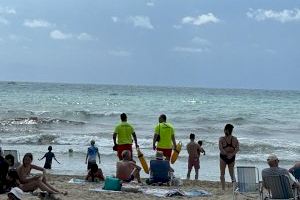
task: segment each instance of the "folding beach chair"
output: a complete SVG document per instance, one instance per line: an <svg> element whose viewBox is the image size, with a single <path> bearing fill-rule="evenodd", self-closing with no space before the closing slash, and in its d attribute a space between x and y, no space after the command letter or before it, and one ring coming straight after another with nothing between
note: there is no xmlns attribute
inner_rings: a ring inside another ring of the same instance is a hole
<svg viewBox="0 0 300 200"><path fill-rule="evenodd" d="M268 193L268 197L265 198L267 199L299 199L299 197L297 193L297 189L293 189L290 183L289 177L285 175L274 175L272 176L268 176L264 178L264 185L269 192Z"/></svg>
<svg viewBox="0 0 300 200"><path fill-rule="evenodd" d="M296 181L300 182L300 168L295 168L297 169L294 169L292 173L296 180Z"/></svg>
<svg viewBox="0 0 300 200"><path fill-rule="evenodd" d="M233 198L234 200L237 199L237 195L240 194L248 197L253 198L253 195L256 194L260 197L260 192L259 173L258 168L251 166L238 166L237 169L237 180L236 185L237 186L233 187Z"/></svg>

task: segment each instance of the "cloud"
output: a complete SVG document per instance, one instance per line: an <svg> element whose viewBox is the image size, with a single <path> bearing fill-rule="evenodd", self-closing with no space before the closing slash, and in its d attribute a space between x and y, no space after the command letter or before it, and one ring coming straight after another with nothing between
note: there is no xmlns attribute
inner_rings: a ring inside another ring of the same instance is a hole
<svg viewBox="0 0 300 200"><path fill-rule="evenodd" d="M0 24L8 25L9 23L9 21L3 17L0 16Z"/></svg>
<svg viewBox="0 0 300 200"><path fill-rule="evenodd" d="M154 29L154 27L151 23L150 18L147 16L130 16L128 19L129 22L132 23L133 23L134 27L138 27L148 29Z"/></svg>
<svg viewBox="0 0 300 200"><path fill-rule="evenodd" d="M50 36L52 39L59 40L63 40L70 39L74 36L72 34L68 33L64 33L59 30L54 30L50 32Z"/></svg>
<svg viewBox="0 0 300 200"><path fill-rule="evenodd" d="M31 28L45 28L54 26L54 25L44 20L40 19L34 19L32 20L26 19L23 24L25 26Z"/></svg>
<svg viewBox="0 0 300 200"><path fill-rule="evenodd" d="M272 20L281 22L282 23L290 22L295 21L300 21L300 9L287 10L287 9L281 11L277 11L260 9L255 10L253 9L249 9L249 10L246 14L248 17L254 19L258 21Z"/></svg>
<svg viewBox="0 0 300 200"><path fill-rule="evenodd" d="M208 40L198 37L194 37L192 40L193 43L205 46L210 46L211 44Z"/></svg>
<svg viewBox="0 0 300 200"><path fill-rule="evenodd" d="M180 25L173 25L173 28L177 29L181 29L183 27Z"/></svg>
<svg viewBox="0 0 300 200"><path fill-rule="evenodd" d="M219 19L211 13L207 13L209 14L200 15L197 17L185 16L187 17L182 18L181 23L184 24L191 24L197 26L199 26L210 23L217 23L221 20Z"/></svg>
<svg viewBox="0 0 300 200"><path fill-rule="evenodd" d="M127 57L132 55L132 53L128 51L122 50L112 50L108 52L110 55L121 57Z"/></svg>
<svg viewBox="0 0 300 200"><path fill-rule="evenodd" d="M84 32L82 33L80 33L77 37L78 40L86 41L97 40L97 38L95 38L89 34Z"/></svg>
<svg viewBox="0 0 300 200"><path fill-rule="evenodd" d="M16 13L17 12L13 9L8 7L1 7L0 5L0 14L2 14L15 15Z"/></svg>
<svg viewBox="0 0 300 200"><path fill-rule="evenodd" d="M114 16L112 17L111 17L113 22L116 23L119 21L119 18L115 16Z"/></svg>
<svg viewBox="0 0 300 200"><path fill-rule="evenodd" d="M174 48L173 51L178 52L194 53L201 53L209 51L206 49L200 48L186 47L182 47L178 46Z"/></svg>
<svg viewBox="0 0 300 200"><path fill-rule="evenodd" d="M150 1L151 2L147 2L146 5L150 7L153 7L155 5L154 2Z"/></svg>

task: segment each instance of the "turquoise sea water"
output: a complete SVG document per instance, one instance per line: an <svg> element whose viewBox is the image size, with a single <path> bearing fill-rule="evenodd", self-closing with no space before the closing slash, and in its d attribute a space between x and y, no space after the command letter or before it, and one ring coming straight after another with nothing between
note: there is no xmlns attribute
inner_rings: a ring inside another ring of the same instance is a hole
<svg viewBox="0 0 300 200"><path fill-rule="evenodd" d="M43 165L43 161L37 161L47 150L48 145L52 145L58 160L63 162L59 166L54 160L52 173L65 174L86 174L85 155L90 140L95 139L102 156L102 162L101 167L106 175L114 174L116 157L112 149L112 134L114 127L119 121L119 115L123 112L127 113L129 122L134 126L138 137L138 141L148 160L153 157L152 144L153 130L161 113L165 113L176 130L176 140L187 144L190 133L196 133L196 139L202 139L207 155L201 158L200 179L217 180L219 176L219 161L218 138L223 135L223 128L226 123L231 123L235 126L233 134L239 138L241 149L237 157L237 165L255 165L260 169L267 167L265 161L268 153L276 153L281 160L280 164L285 167L290 167L295 160L300 160L300 91L279 91L257 90L227 89L186 88L164 87L95 85L35 83L0 82L0 134L1 144L4 149L18 149L22 158L25 152L33 152L36 164ZM184 178L187 170L187 152L183 150L177 163L175 163L176 175ZM71 157L67 152L71 147L75 151Z"/></svg>

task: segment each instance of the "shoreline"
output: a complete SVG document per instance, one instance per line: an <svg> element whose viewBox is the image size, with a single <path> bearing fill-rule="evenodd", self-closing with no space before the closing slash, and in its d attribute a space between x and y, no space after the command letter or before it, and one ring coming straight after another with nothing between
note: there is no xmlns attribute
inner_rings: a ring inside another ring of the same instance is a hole
<svg viewBox="0 0 300 200"><path fill-rule="evenodd" d="M135 191L131 191L113 192L99 192L89 191L89 189L101 188L104 182L96 183L90 183L80 184L68 183L73 178L83 179L84 177L79 175L75 176L67 175L62 175L46 174L49 183L56 188L62 191L68 191L68 196L58 195L54 195L63 200L86 200L103 199L112 200L110 199L122 200L125 198L129 200L142 199L154 200L155 199L162 199L162 198L147 194ZM219 200L224 199L222 200L232 199L232 183L226 182L226 190L222 192L220 182L216 181L205 181L185 180L187 179L182 180L182 185L178 187L172 186L150 186L145 184L145 179L142 179L144 184L140 186L135 182L131 183L126 186L135 187L140 187L148 189L173 189L178 188L184 191L188 191L192 189L201 189L206 191L212 194L211 196L201 197L179 197L182 199L204 199L211 200L215 199ZM35 200L40 198L29 193L24 194L24 200ZM7 194L1 194L0 199L7 199ZM242 196L240 199L244 199Z"/></svg>

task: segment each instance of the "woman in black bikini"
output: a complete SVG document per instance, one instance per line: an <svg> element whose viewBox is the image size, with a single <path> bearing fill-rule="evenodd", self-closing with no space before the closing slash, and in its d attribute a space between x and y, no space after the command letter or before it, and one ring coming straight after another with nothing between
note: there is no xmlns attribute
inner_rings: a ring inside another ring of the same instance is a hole
<svg viewBox="0 0 300 200"><path fill-rule="evenodd" d="M225 135L226 136L220 137L219 141L220 157L220 178L222 186L222 189L225 190L225 173L226 165L228 165L228 167L232 182L235 182L234 168L235 160L235 156L236 154L239 150L239 143L236 137L232 136L232 133L234 126L230 124L226 124L224 130Z"/></svg>

